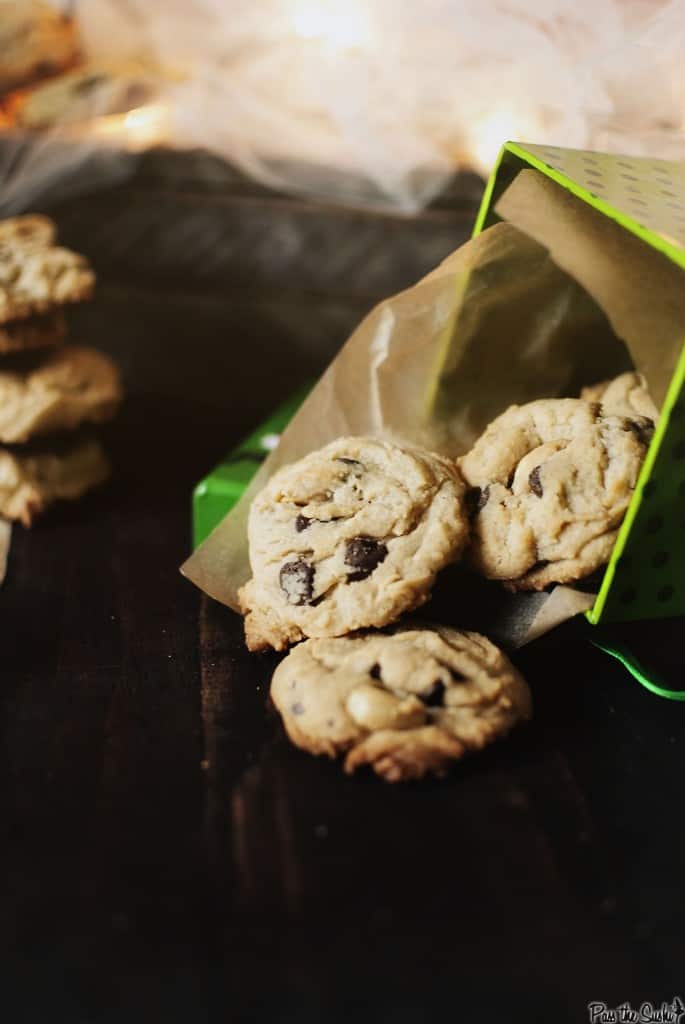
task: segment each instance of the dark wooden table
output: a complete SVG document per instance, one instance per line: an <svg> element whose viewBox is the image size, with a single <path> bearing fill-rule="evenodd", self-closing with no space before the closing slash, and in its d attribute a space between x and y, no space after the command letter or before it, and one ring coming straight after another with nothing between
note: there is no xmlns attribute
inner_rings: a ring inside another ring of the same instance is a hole
<svg viewBox="0 0 685 1024"><path fill-rule="evenodd" d="M8 1024L239 1021L585 1021L587 1002L660 1001L685 992L683 915L685 707L652 698L591 644L580 622L569 624L516 655L535 692L535 722L441 781L393 788L367 777L345 778L336 764L315 760L290 747L266 698L274 657L246 654L237 616L203 598L177 571L188 550L191 485L280 399L325 363L360 316L381 296L408 283L466 237L474 215L475 185L468 183L416 220L343 212L261 193L222 173L202 177L186 165L167 174L146 165L129 184L53 207L65 239L90 254L101 276L97 299L71 315L72 338L108 350L122 366L128 396L122 414L105 432L117 472L109 488L74 507L61 507L30 532L15 530L8 578L1 590L2 852L0 1018ZM679 672L682 623L638 627L644 641L653 636Z"/></svg>

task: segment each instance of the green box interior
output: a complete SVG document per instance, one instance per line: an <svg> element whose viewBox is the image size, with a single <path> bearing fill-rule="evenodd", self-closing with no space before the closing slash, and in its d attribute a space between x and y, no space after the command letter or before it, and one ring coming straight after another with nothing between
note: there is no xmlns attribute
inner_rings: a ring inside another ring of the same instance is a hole
<svg viewBox="0 0 685 1024"><path fill-rule="evenodd" d="M192 502L192 516L193 548L197 548L239 500L258 468L277 442L278 437L306 397L311 385L307 385L289 398L273 412L271 416L246 438L194 488Z"/></svg>

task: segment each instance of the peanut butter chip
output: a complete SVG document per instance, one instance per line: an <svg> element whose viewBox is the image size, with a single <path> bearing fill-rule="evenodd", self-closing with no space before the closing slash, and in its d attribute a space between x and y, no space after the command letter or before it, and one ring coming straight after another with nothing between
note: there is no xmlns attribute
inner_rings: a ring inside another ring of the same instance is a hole
<svg viewBox="0 0 685 1024"><path fill-rule="evenodd" d="M401 729L414 727L423 724L426 719L426 711L420 700L413 696L401 699L376 686L364 684L355 688L349 695L346 702L346 708L349 715L360 726L370 731L380 729Z"/></svg>

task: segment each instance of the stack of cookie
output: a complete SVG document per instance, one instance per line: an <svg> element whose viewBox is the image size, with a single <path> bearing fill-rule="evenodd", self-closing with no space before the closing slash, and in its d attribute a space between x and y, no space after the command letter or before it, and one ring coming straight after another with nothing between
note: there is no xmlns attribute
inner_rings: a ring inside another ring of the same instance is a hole
<svg viewBox="0 0 685 1024"><path fill-rule="evenodd" d="M53 500L77 497L103 481L110 471L100 443L77 430L84 424L104 422L116 412L121 395L118 372L109 359L93 349L64 344L66 333L63 306L90 298L96 277L85 258L56 244L55 225L46 217L31 215L0 221L0 516L20 521L27 527Z"/></svg>
<svg viewBox="0 0 685 1024"><path fill-rule="evenodd" d="M3 0L0 4L0 94L61 73L77 64L80 58L80 43L74 19L56 7L73 7L71 4L54 5L42 0Z"/></svg>
<svg viewBox="0 0 685 1024"><path fill-rule="evenodd" d="M365 763L390 782L444 772L451 761L490 742L530 715L529 688L507 657L484 636L443 626L412 623L386 628L427 600L439 571L462 558L477 572L514 590L538 589L587 576L607 561L637 480L654 422L636 409L648 410L637 375L627 375L579 399L550 399L512 407L491 423L469 453L456 462L427 451L369 438L342 438L276 473L251 506L248 533L253 576L239 593L250 650L295 648L275 671L271 693L292 742L314 753L346 754L346 771Z"/></svg>

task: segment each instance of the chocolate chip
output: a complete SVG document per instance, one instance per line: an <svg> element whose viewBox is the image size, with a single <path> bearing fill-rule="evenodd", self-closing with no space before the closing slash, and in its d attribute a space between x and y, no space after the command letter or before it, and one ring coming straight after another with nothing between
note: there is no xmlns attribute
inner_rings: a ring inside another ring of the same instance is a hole
<svg viewBox="0 0 685 1024"><path fill-rule="evenodd" d="M543 495L543 487L540 478L540 471L541 467L537 466L530 472L528 480L531 491L536 494L541 499Z"/></svg>
<svg viewBox="0 0 685 1024"><path fill-rule="evenodd" d="M295 520L295 528L297 532L301 532L305 530L313 523L327 524L338 521L339 519L345 517L332 517L328 519L313 518L309 518L299 513Z"/></svg>
<svg viewBox="0 0 685 1024"><path fill-rule="evenodd" d="M344 560L346 565L358 571L348 574L347 581L352 582L360 581L370 576L380 563L386 558L388 551L386 545L376 539L368 537L357 537L347 541Z"/></svg>
<svg viewBox="0 0 685 1024"><path fill-rule="evenodd" d="M313 594L313 584L315 571L313 566L301 558L282 565L279 575L279 582L289 604L302 605L310 602Z"/></svg>
<svg viewBox="0 0 685 1024"><path fill-rule="evenodd" d="M379 663L375 663L369 670L369 674L373 679L377 680L381 680L381 671Z"/></svg>
<svg viewBox="0 0 685 1024"><path fill-rule="evenodd" d="M445 686L441 679L437 679L432 685L431 690L426 694L420 696L421 701L426 705L432 707L440 707L444 706L444 700Z"/></svg>
<svg viewBox="0 0 685 1024"><path fill-rule="evenodd" d="M294 715L298 716L303 714L305 709L301 702L296 702L291 705L291 710Z"/></svg>
<svg viewBox="0 0 685 1024"><path fill-rule="evenodd" d="M451 677L454 682L465 682L467 678L466 676L454 669L448 667Z"/></svg>
<svg viewBox="0 0 685 1024"><path fill-rule="evenodd" d="M338 461L344 464L354 467L359 470L363 470L364 468L363 464L357 460L345 457L336 457L335 461Z"/></svg>
<svg viewBox="0 0 685 1024"><path fill-rule="evenodd" d="M654 431L654 421L647 417L641 417L640 421L634 420L628 420L625 429L633 432L640 442L647 447L651 442Z"/></svg>
<svg viewBox="0 0 685 1024"><path fill-rule="evenodd" d="M471 487L465 493L464 498L464 502L467 514L470 517L474 516L478 510L478 506L482 493L481 488L477 487Z"/></svg>
<svg viewBox="0 0 685 1024"><path fill-rule="evenodd" d="M488 485L483 489L477 487L473 487L467 490L464 497L465 504L468 516L472 517L478 513L487 503L489 499L490 489Z"/></svg>

